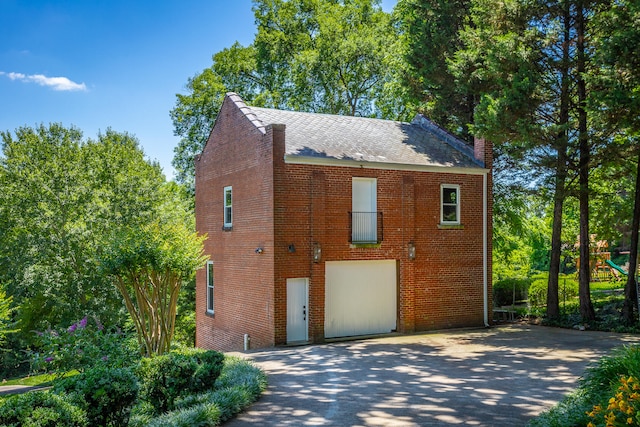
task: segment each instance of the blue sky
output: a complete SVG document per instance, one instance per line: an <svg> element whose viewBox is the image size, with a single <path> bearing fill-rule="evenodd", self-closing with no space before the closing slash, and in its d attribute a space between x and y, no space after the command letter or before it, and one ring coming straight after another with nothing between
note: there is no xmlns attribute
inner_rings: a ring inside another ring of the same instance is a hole
<svg viewBox="0 0 640 427"><path fill-rule="evenodd" d="M251 0L184 0L180 1L90 0L45 1L39 0L0 0L0 131L13 131L19 127L59 122L67 126L73 125L83 131L85 137L94 138L109 127L117 131L125 131L136 135L149 159L158 160L169 180L173 174L171 162L178 138L174 136L169 112L174 107L176 93L185 93L186 80L211 65L212 55L237 41L246 46L254 40L255 28ZM384 0L383 8L390 12L396 0Z"/></svg>

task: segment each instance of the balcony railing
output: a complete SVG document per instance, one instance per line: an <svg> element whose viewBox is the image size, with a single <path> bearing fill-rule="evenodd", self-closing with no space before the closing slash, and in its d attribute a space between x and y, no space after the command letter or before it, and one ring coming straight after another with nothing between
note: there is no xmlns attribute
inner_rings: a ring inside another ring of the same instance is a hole
<svg viewBox="0 0 640 427"><path fill-rule="evenodd" d="M383 216L382 212L349 212L350 218L350 242L356 244L363 244L380 243L383 239Z"/></svg>

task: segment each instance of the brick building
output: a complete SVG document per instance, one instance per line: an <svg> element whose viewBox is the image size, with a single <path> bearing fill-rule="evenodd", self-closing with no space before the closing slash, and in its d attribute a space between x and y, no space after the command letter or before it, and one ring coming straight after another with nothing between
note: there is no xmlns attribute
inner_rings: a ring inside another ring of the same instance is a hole
<svg viewBox="0 0 640 427"><path fill-rule="evenodd" d="M337 337L487 325L490 319L491 283L492 148L479 139L471 148L421 116L408 123L367 118L293 112L247 106L237 94L227 94L203 152L196 158L196 223L198 232L208 234L204 249L211 259L196 275L196 346L227 351L243 349L247 336L253 348L301 342L318 342Z"/></svg>

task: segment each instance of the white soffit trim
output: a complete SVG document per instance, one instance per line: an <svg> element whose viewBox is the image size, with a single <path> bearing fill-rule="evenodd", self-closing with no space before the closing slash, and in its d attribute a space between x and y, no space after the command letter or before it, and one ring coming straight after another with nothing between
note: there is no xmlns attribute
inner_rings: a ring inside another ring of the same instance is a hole
<svg viewBox="0 0 640 427"><path fill-rule="evenodd" d="M484 168L466 168L451 166L444 166L422 165L381 162L370 162L347 159L319 158L306 156L284 155L284 163L292 164L330 166L360 168L365 169L377 169L407 171L428 172L457 174L480 175L487 175L491 170Z"/></svg>

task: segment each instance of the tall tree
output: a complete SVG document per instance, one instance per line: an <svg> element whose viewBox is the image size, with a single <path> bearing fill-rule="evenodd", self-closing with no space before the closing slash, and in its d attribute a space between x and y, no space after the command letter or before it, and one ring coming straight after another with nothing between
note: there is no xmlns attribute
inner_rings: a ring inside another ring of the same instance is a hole
<svg viewBox="0 0 640 427"><path fill-rule="evenodd" d="M402 75L402 83L407 87L410 100L416 108L442 126L467 141L473 141L469 125L473 124L474 110L479 98L472 88L458 83L447 64L464 45L459 33L470 23L471 0L400 0L393 12L398 21L405 53L404 57L408 68Z"/></svg>
<svg viewBox="0 0 640 427"><path fill-rule="evenodd" d="M226 91L238 92L251 105L325 113L382 117L405 110L401 108L389 108L392 102L385 98L399 93L388 89L397 63L394 50L397 46L390 15L382 11L379 0L348 0L332 1L310 0L254 0L257 33L254 42L246 48L237 43L213 56L213 65L188 81L188 95L178 95L176 105L171 114L174 124L174 133L182 139L176 150L173 163L178 172L177 181L186 185L193 190L193 157L201 151L213 124L223 96Z"/></svg>
<svg viewBox="0 0 640 427"><path fill-rule="evenodd" d="M527 182L525 186L549 185L554 203L547 308L548 318L559 317L558 276L560 270L563 203L568 196L567 183L570 160L569 155L570 134L571 72L573 65L571 45L571 19L567 2L541 2L474 0L471 9L471 23L460 34L464 47L456 53L455 58L450 64L458 80L471 79L480 101L475 110L474 132L494 141L498 156L505 154L511 161L506 171L506 181L525 164L537 180ZM500 194L496 193L496 204L500 203Z"/></svg>
<svg viewBox="0 0 640 427"><path fill-rule="evenodd" d="M108 130L96 140L84 140L79 130L53 124L18 128L14 133L2 132L2 155L0 159L0 216L0 279L17 305L18 327L26 334L38 329L72 323L83 314L97 314L106 325L122 323L125 315L120 296L108 280L99 273L97 261L109 232L122 224L134 227L153 220L151 207L157 205L160 199L158 189L164 185L165 179L158 165L147 162L135 138L127 134Z"/></svg>
<svg viewBox="0 0 640 427"><path fill-rule="evenodd" d="M561 266L562 244L563 212L564 202L567 196L567 181L569 157L568 151L569 147L568 127L569 123L570 83L571 53L570 54L571 27L570 4L565 1L560 4L560 19L562 31L560 37L560 47L561 53L557 62L556 73L559 77L558 92L559 98L557 116L558 129L554 139L554 147L556 152L553 207L553 216L547 297L547 316L551 319L556 319L560 316L559 303L559 275Z"/></svg>
<svg viewBox="0 0 640 427"><path fill-rule="evenodd" d="M591 274L590 263L591 255L589 225L589 173L591 166L591 147L588 129L586 69L587 65L587 46L586 46L588 1L578 0L575 5L576 35L576 75L577 97L578 142L579 160L578 168L579 180L580 228L580 257L581 261L579 273L579 285L580 313L583 320L588 321L595 320L595 314L590 295L590 280Z"/></svg>
<svg viewBox="0 0 640 427"><path fill-rule="evenodd" d="M600 5L593 21L593 34L597 64L592 73L592 82L594 89L590 98L592 112L597 117L601 128L616 141L620 143L614 154L625 163L636 161L636 178L634 204L631 229L631 245L629 271L625 288L625 302L623 308L623 320L629 324L633 322L637 296L637 283L638 231L640 221L640 129L640 60L637 49L640 44L640 5L637 1L622 0Z"/></svg>
<svg viewBox="0 0 640 427"><path fill-rule="evenodd" d="M121 229L114 233L102 257L103 271L113 277L115 286L122 296L137 333L139 345L146 356L160 355L170 350L175 332L178 299L183 282L188 281L204 263L203 248L203 236L197 236L193 230L193 220L189 210L182 206L178 197L169 212L163 207L154 221L141 227Z"/></svg>

